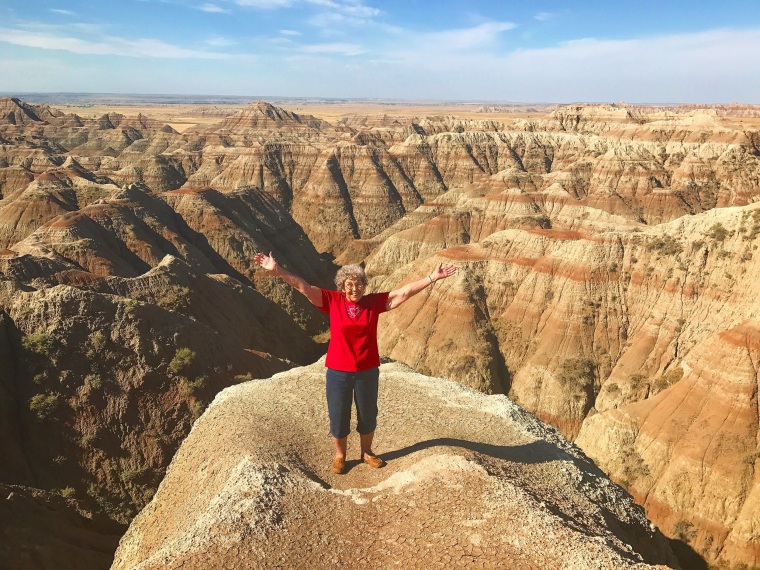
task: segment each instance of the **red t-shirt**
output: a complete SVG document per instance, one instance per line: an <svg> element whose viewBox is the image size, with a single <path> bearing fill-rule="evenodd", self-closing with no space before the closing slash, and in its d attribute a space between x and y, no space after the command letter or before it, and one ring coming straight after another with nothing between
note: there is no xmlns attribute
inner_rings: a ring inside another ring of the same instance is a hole
<svg viewBox="0 0 760 570"><path fill-rule="evenodd" d="M322 289L322 305L319 309L329 316L331 337L327 352L326 367L347 372L356 372L378 367L380 363L377 341L377 328L379 315L386 311L389 293L387 292L364 295L356 304L346 298L345 293Z"/></svg>

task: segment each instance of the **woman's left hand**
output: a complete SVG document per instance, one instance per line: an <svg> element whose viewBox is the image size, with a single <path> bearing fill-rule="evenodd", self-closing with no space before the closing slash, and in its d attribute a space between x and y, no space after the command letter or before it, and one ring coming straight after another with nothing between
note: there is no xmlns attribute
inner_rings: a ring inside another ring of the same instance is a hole
<svg viewBox="0 0 760 570"><path fill-rule="evenodd" d="M456 266L450 265L443 266L443 264L439 264L437 268L430 274L431 280L435 281L449 277L455 274L456 270Z"/></svg>

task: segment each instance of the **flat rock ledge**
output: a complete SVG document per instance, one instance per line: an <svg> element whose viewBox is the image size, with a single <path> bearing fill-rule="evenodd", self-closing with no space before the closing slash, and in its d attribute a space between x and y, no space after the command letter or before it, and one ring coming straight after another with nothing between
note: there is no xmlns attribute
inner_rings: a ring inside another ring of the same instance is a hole
<svg viewBox="0 0 760 570"><path fill-rule="evenodd" d="M324 361L232 387L221 392L195 425L175 457L153 501L135 518L118 547L113 570L181 569L335 568L359 564L368 568L453 568L572 569L679 568L666 540L624 490L610 481L580 450L504 396L487 396L447 380L423 376L396 362L381 366L380 414L374 449L389 463L380 470L359 462L358 434L349 435L349 472L339 477L328 470L332 457L324 392L324 366Z"/></svg>

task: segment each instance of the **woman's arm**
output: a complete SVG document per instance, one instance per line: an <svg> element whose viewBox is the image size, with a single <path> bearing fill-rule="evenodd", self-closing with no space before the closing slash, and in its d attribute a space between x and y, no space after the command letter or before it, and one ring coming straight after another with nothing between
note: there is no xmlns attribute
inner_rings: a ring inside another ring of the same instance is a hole
<svg viewBox="0 0 760 570"><path fill-rule="evenodd" d="M444 266L441 263L431 274L397 289L389 293L388 301L386 307L387 310L395 309L407 300L438 280L447 278L456 272L456 267L453 265Z"/></svg>
<svg viewBox="0 0 760 570"><path fill-rule="evenodd" d="M257 253L253 260L264 269L271 271L306 297L314 305L319 308L323 306L322 293L320 288L311 285L302 278L289 272L278 265L271 252L268 256L262 253Z"/></svg>

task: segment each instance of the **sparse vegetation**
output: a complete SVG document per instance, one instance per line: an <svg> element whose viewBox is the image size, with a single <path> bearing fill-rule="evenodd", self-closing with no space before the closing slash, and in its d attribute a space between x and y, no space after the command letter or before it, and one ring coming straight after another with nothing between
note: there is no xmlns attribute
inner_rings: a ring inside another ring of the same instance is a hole
<svg viewBox="0 0 760 570"><path fill-rule="evenodd" d="M707 236L718 242L722 242L732 234L720 223L715 223L708 231Z"/></svg>
<svg viewBox="0 0 760 570"><path fill-rule="evenodd" d="M50 335L38 333L24 336L22 339L22 347L28 356L39 356L52 357L55 352L55 339Z"/></svg>
<svg viewBox="0 0 760 570"><path fill-rule="evenodd" d="M650 476L650 472L649 468L641 455L636 451L632 442L625 446L629 449L621 450L622 464L622 484L629 489L639 478Z"/></svg>
<svg viewBox="0 0 760 570"><path fill-rule="evenodd" d="M195 396L206 388L208 384L207 377L205 376L200 376L193 380L186 380L186 386L188 391L191 395Z"/></svg>
<svg viewBox="0 0 760 570"><path fill-rule="evenodd" d="M248 372L249 373L234 376L235 381L240 383L254 380L255 379L252 373Z"/></svg>
<svg viewBox="0 0 760 570"><path fill-rule="evenodd" d="M187 305L190 294L189 288L185 287L174 287L166 292L160 297L155 300L157 304L162 307L174 310L185 308Z"/></svg>
<svg viewBox="0 0 760 570"><path fill-rule="evenodd" d="M91 389L95 389L96 390L101 388L103 384L102 377L98 374L94 373L92 374L88 374L84 379L85 385Z"/></svg>
<svg viewBox="0 0 760 570"><path fill-rule="evenodd" d="M82 436L80 440L80 445L83 447L93 447L96 441L97 441L97 437L96 436L91 434L87 434L87 435Z"/></svg>
<svg viewBox="0 0 760 570"><path fill-rule="evenodd" d="M696 533L691 522L683 519L680 520L674 525L673 532L674 537L686 543L690 543L695 537Z"/></svg>
<svg viewBox="0 0 760 570"><path fill-rule="evenodd" d="M683 369L679 366L672 368L667 372L653 381L651 386L652 388L651 394L654 395L658 393L679 381L683 376Z"/></svg>
<svg viewBox="0 0 760 570"><path fill-rule="evenodd" d="M48 392L43 394L38 394L32 397L29 402L29 410L41 421L45 420L56 412L61 403L61 396L58 394Z"/></svg>
<svg viewBox="0 0 760 570"><path fill-rule="evenodd" d="M641 387L645 383L646 377L640 373L636 373L629 376L629 380L631 384L632 388L637 389Z"/></svg>
<svg viewBox="0 0 760 570"><path fill-rule="evenodd" d="M192 363L196 357L196 353L188 348L185 347L177 349L174 357L168 366L168 371L173 374L178 374L186 370Z"/></svg>
<svg viewBox="0 0 760 570"><path fill-rule="evenodd" d="M129 298L125 298L123 302L124 309L124 313L128 315L132 314L137 306L138 306L138 302L136 300Z"/></svg>
<svg viewBox="0 0 760 570"><path fill-rule="evenodd" d="M596 374L597 363L593 360L589 358L578 358L576 359L567 359L563 361L559 369L558 379L563 386L577 386L584 387L593 384Z"/></svg>
<svg viewBox="0 0 760 570"><path fill-rule="evenodd" d="M149 473L150 469L145 467L134 470L127 470L121 474L121 478L124 483L133 483L138 480L142 478Z"/></svg>
<svg viewBox="0 0 760 570"><path fill-rule="evenodd" d="M682 251L682 247L678 241L671 236L667 235L661 238L654 238L648 241L646 248L649 251L656 251L658 256L672 256L680 254Z"/></svg>
<svg viewBox="0 0 760 570"><path fill-rule="evenodd" d="M89 345L90 347L87 352L87 356L91 359L97 356L97 354L101 353L105 347L107 343L107 337L102 331L98 330L90 334L88 338Z"/></svg>
<svg viewBox="0 0 760 570"><path fill-rule="evenodd" d="M69 486L58 490L57 493L61 496L65 498L74 498L74 497L76 493L74 488Z"/></svg>

